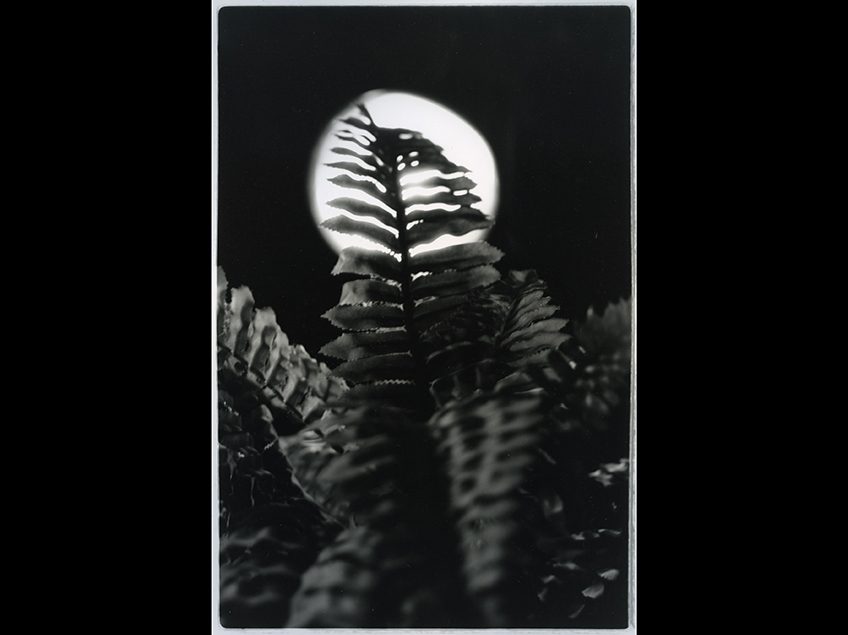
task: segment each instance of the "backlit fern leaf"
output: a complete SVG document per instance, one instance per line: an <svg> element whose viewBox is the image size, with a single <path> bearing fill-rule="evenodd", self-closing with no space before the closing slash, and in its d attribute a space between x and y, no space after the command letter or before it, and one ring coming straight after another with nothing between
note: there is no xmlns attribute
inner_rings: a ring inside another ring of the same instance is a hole
<svg viewBox="0 0 848 635"><path fill-rule="evenodd" d="M342 250L333 273L363 276L343 285L340 303L323 316L347 332L320 350L324 354L345 360L334 373L357 384L370 386L369 395L413 407L427 402L430 377L420 336L422 331L443 319L465 301L466 294L494 283L500 276L491 265L500 259L503 253L484 242L467 243L416 254L413 250L448 235L462 236L471 231L488 228L492 222L474 206L480 199L471 192L476 185L467 175L468 170L451 162L442 153L442 149L416 131L380 127L361 104L356 115L343 119L336 136L345 144L332 149L347 160L327 164L342 171L330 181L353 191L351 196L332 200L327 204L344 212L322 223L326 229L362 237L375 244L375 251L352 247ZM428 180L413 185L434 188L424 195L409 188L405 176L411 172L433 170Z"/></svg>

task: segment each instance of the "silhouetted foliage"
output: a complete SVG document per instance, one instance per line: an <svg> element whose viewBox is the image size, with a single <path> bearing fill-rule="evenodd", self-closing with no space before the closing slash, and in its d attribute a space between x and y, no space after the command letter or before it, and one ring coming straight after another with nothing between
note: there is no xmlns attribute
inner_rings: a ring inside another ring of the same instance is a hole
<svg viewBox="0 0 848 635"><path fill-rule="evenodd" d="M558 316L545 285L533 271L497 272L501 252L482 240L412 254L413 248L447 235L461 236L491 224L477 208L469 171L444 157L440 148L413 130L380 128L362 105L358 115L343 120L336 152L347 160L331 164L343 171L332 182L365 193L369 199L339 198L329 204L345 212L323 223L327 228L368 238L383 250L343 249L332 273L357 276L343 283L340 302L324 316L344 332L320 351L343 361L332 371L289 343L269 309L256 311L248 289L228 290L222 273L219 282L219 435L221 446L221 616L225 627L626 627L630 341L630 304L623 301L575 325ZM425 184L443 188L427 195L409 196L400 180L411 163L440 171Z"/></svg>

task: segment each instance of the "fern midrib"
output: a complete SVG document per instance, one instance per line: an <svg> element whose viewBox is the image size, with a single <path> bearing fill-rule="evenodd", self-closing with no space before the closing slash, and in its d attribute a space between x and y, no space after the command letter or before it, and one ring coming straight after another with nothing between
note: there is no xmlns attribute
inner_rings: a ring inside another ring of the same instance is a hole
<svg viewBox="0 0 848 635"><path fill-rule="evenodd" d="M413 359L415 369L414 373L416 386L425 398L429 398L425 368L425 362L414 314L415 304L412 292L412 276L407 231L406 210L400 194L401 188L397 166L386 162L390 172L387 186L388 194L392 197L397 218L398 242L401 259L402 278L401 282L402 302L405 329L409 340L409 349ZM392 156L397 156L393 149Z"/></svg>

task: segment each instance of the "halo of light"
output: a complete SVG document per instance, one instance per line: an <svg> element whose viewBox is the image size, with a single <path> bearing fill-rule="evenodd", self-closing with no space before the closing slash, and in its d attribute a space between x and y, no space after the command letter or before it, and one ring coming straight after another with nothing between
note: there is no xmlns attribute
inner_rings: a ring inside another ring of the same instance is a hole
<svg viewBox="0 0 848 635"><path fill-rule="evenodd" d="M498 175L494 156L486 140L470 123L448 108L430 99L407 92L374 90L362 95L336 115L322 133L312 157L309 179L311 209L316 225L341 213L338 209L330 207L327 202L338 197L366 197L357 192L331 183L327 180L344 171L324 165L347 158L331 152L332 148L337 146L356 147L340 141L333 135L341 126L339 119L357 114L356 104L363 103L378 126L417 130L434 143L442 147L444 156L453 162L467 168L469 177L478 184L472 191L482 199L474 206L494 221L498 200ZM337 252L348 246L357 246L369 249L382 249L378 245L360 237L342 234L319 227L321 234L330 247ZM462 236L443 236L431 243L411 249L413 254L451 245L483 239L489 230L477 230ZM416 180L415 171L411 170L404 175L403 182L409 186Z"/></svg>

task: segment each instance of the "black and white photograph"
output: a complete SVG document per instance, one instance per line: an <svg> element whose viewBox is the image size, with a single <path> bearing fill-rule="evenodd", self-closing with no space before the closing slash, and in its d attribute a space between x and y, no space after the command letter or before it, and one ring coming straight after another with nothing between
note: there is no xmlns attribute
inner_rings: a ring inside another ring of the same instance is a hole
<svg viewBox="0 0 848 635"><path fill-rule="evenodd" d="M553 629L563 633L613 629L635 632L635 33L635 3L230 2L215 0L212 39L212 224L214 265L210 275L213 370L217 408L211 424L214 629Z"/></svg>

